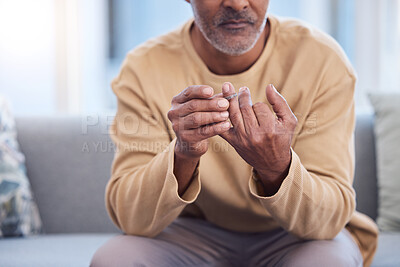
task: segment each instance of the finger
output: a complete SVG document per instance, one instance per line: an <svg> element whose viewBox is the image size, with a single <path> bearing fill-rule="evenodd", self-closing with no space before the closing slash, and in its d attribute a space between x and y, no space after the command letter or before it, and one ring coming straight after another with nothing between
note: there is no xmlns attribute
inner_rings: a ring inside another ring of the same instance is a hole
<svg viewBox="0 0 400 267"><path fill-rule="evenodd" d="M239 102L239 106L243 119L245 129L247 133L250 133L251 129L255 127L258 127L258 123L253 110L252 106L252 102L251 98L250 91L247 87L241 87L239 91L239 96L238 98Z"/></svg>
<svg viewBox="0 0 400 267"><path fill-rule="evenodd" d="M222 98L214 98L212 99L193 99L180 105L181 106L177 108L177 112L180 117L188 116L186 115L197 112L216 112L220 111L220 112L228 110L229 106L229 102L226 99Z"/></svg>
<svg viewBox="0 0 400 267"><path fill-rule="evenodd" d="M274 115L267 105L264 103L259 102L253 105L253 110L257 119L258 123L262 128L266 128L269 126L274 125L275 116Z"/></svg>
<svg viewBox="0 0 400 267"><path fill-rule="evenodd" d="M202 85L196 85L194 86L190 86L183 90L183 91L173 98L173 102L182 103L184 103L192 99L205 99L209 98L213 96L214 90L210 86Z"/></svg>
<svg viewBox="0 0 400 267"><path fill-rule="evenodd" d="M229 101L230 104L228 109L229 115L230 120L234 128L244 131L244 126L243 121L242 114L239 107L238 96L231 98ZM235 90L232 84L227 82L225 83L224 83L222 88L223 96L224 97L229 97L236 94Z"/></svg>
<svg viewBox="0 0 400 267"><path fill-rule="evenodd" d="M234 147L236 146L234 145L236 138L235 140L236 135L235 134L235 130L234 128L230 128L230 129L224 132L219 134L219 135L231 145Z"/></svg>
<svg viewBox="0 0 400 267"><path fill-rule="evenodd" d="M193 129L201 127L210 124L222 122L226 121L229 117L229 115L228 111L224 111L222 112L200 112L192 113L183 118L183 126L185 130L188 129Z"/></svg>
<svg viewBox="0 0 400 267"><path fill-rule="evenodd" d="M290 108L288 104L284 98L276 89L272 84L271 84L267 86L266 91L266 96L268 101L271 105L273 109L273 110L279 119L285 121L293 119L295 117Z"/></svg>
<svg viewBox="0 0 400 267"><path fill-rule="evenodd" d="M224 132L229 130L231 126L229 121L223 121L225 122L221 122L213 124L206 125L195 129L185 131L184 136L185 134L185 138L191 138L189 139L194 140L201 141L207 139L216 135L222 134Z"/></svg>
<svg viewBox="0 0 400 267"><path fill-rule="evenodd" d="M217 94L216 94L209 98L210 99L219 98L223 98L223 93L219 93Z"/></svg>

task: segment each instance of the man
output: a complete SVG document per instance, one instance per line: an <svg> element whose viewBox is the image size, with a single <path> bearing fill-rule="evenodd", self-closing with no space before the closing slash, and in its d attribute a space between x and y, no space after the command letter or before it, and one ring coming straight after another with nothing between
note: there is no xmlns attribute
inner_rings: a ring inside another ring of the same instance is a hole
<svg viewBox="0 0 400 267"><path fill-rule="evenodd" d="M92 261L92 266L324 266L358 266L370 264L376 247L377 230L373 222L365 216L355 212L355 195L352 185L354 165L354 149L353 145L355 76L351 66L341 49L332 39L312 28L294 20L283 20L267 15L269 0L187 0L192 6L195 18L178 30L148 42L129 53L118 76L113 83L113 89L118 98L118 110L111 133L118 148L106 194L107 209L114 223L128 235L115 237L98 250Z"/></svg>

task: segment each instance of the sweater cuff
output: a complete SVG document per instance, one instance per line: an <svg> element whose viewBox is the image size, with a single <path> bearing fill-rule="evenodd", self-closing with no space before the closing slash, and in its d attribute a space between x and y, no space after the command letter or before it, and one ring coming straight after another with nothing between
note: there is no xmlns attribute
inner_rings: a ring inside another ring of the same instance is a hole
<svg viewBox="0 0 400 267"><path fill-rule="evenodd" d="M168 153L168 166L166 179L168 180L168 184L172 185L174 188L174 194L176 199L184 204L190 204L194 202L197 198L201 190L200 174L199 169L199 164L196 168L193 175L192 180L188 186L184 194L180 197L178 193L178 182L176 177L174 174L174 152L176 141L176 137L166 149Z"/></svg>
<svg viewBox="0 0 400 267"><path fill-rule="evenodd" d="M252 169L252 174L249 180L249 189L252 195L257 198L263 203L269 202L270 204L277 201L287 194L293 184L294 180L296 176L295 173L298 169L297 167L301 164L300 160L296 153L291 149L292 155L292 159L290 165L288 175L284 179L278 191L272 196L267 197L263 196L263 192L262 188L258 185L260 182L258 176L254 169Z"/></svg>

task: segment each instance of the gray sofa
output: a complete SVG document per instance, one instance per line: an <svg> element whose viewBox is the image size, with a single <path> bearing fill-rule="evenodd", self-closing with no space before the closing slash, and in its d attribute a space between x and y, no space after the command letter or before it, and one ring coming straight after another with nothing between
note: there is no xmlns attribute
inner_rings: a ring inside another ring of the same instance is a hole
<svg viewBox="0 0 400 267"><path fill-rule="evenodd" d="M104 189L110 173L110 167L114 152L114 148L107 133L107 127L112 117L97 117L29 118L25 117L17 119L18 137L22 150L26 157L27 170L39 208L44 227L45 234L33 237L23 238L0 239L0 266L88 266L91 258L98 247L111 237L119 233L108 217L104 205ZM376 220L377 214L377 187L373 125L373 116L367 114L357 116L356 141L356 176L354 185L357 192L357 209ZM400 233L382 233L379 240L379 248L372 266L400 266Z"/></svg>

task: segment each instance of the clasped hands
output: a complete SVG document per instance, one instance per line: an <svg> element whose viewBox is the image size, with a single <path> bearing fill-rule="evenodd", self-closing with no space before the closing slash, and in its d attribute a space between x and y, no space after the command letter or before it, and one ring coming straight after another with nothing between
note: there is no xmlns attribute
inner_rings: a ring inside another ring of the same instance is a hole
<svg viewBox="0 0 400 267"><path fill-rule="evenodd" d="M175 154L186 158L199 159L208 150L208 138L218 135L227 141L247 163L253 167L263 187L265 195L272 195L277 192L283 180L287 176L291 161L291 144L297 120L286 101L271 84L266 87L266 97L272 108L272 112L267 104L259 102L253 105L249 88L241 87L237 97L233 97L236 93L232 84L224 83L221 94L214 95L213 89L208 86L190 86L172 99L172 108L167 114L177 138L175 149Z"/></svg>

